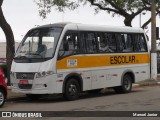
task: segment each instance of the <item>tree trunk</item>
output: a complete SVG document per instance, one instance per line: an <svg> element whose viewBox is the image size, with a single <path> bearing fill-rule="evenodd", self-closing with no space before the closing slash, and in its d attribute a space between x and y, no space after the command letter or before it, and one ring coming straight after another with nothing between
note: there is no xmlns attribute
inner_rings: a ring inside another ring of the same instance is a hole
<svg viewBox="0 0 160 120"><path fill-rule="evenodd" d="M133 18L129 16L130 17L125 17L124 22L125 26L127 26L132 27L132 23L131 25Z"/></svg>
<svg viewBox="0 0 160 120"><path fill-rule="evenodd" d="M2 8L1 8L3 1L4 0L0 0L0 26L2 29L6 37L6 56L7 62L6 60L7 64L7 71L8 85L10 85L10 72L11 66L15 51L15 47L14 36L12 30L10 26L7 22L3 14Z"/></svg>

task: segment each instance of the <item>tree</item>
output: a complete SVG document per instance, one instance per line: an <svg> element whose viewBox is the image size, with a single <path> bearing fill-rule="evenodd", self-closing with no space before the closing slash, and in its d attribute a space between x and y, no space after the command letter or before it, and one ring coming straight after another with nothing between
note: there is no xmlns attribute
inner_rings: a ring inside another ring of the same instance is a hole
<svg viewBox="0 0 160 120"><path fill-rule="evenodd" d="M7 65L7 73L8 83L10 86L10 76L9 78L10 74L10 71L12 60L14 56L15 51L15 47L14 44L15 46L14 37L12 30L10 26L7 22L3 14L2 8L3 0L0 0L0 26L2 29L6 37L6 47L7 45L6 50Z"/></svg>
<svg viewBox="0 0 160 120"><path fill-rule="evenodd" d="M157 49L156 44L156 6L155 8L156 4L156 0L152 0L151 3L151 14L152 18L151 23L151 41L152 39L151 44L151 79L156 80L157 80L157 51L156 47Z"/></svg>
<svg viewBox="0 0 160 120"><path fill-rule="evenodd" d="M66 8L73 10L79 7L80 5L80 3L84 3L85 6L87 4L85 3L89 3L92 4L90 5L95 7L95 12L97 13L101 10L103 10L110 14L112 14L113 18L115 15L119 15L124 17L124 24L127 26L132 26L132 22L135 17L143 12L151 11L151 4L150 0L35 0L35 1L39 7L39 14L44 18L46 18L47 14L49 14L51 11L51 9L53 6L60 11L62 11ZM160 13L159 9L160 3L160 1L158 0L157 1L157 6L156 11L157 9L157 14ZM151 21L151 17L150 19L146 21L142 27L143 28L148 25Z"/></svg>

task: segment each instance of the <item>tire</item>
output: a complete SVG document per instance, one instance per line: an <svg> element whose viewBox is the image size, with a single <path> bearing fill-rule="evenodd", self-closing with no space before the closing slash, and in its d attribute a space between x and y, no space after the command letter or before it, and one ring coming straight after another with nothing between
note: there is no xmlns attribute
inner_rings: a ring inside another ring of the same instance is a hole
<svg viewBox="0 0 160 120"><path fill-rule="evenodd" d="M112 89L114 89L116 93L127 93L131 92L132 88L132 77L130 75L126 74L127 75L124 75L122 83L122 86L115 87Z"/></svg>
<svg viewBox="0 0 160 120"><path fill-rule="evenodd" d="M70 100L75 100L79 98L80 88L79 82L75 79L71 78L72 79L69 79L65 85L65 89L64 96L67 100L72 101Z"/></svg>
<svg viewBox="0 0 160 120"><path fill-rule="evenodd" d="M0 90L0 107L2 107L4 105L6 98L5 92L1 89Z"/></svg>
<svg viewBox="0 0 160 120"><path fill-rule="evenodd" d="M31 100L37 100L41 98L43 96L40 94L26 94L26 97L30 99Z"/></svg>

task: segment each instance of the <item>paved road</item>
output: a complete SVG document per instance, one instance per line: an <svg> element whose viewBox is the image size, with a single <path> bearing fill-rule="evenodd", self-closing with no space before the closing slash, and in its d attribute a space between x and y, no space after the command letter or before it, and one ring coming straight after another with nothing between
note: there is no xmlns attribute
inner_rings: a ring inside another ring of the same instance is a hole
<svg viewBox="0 0 160 120"><path fill-rule="evenodd" d="M116 94L112 91L110 90L105 93L101 94L88 94L86 93L81 96L79 100L73 101L66 101L60 96L50 96L49 98L38 100L40 101L32 101L25 98L27 97L21 96L16 98L12 98L8 100L3 108L0 109L0 111L160 111L160 86L153 86L151 87L140 87L134 88L132 92L128 94ZM90 120L94 119L97 120L97 118L57 118L55 119L66 120L71 119L80 120L78 119ZM152 118L138 118L136 119L145 120L152 120ZM42 119L48 120L52 120L52 118L44 118ZM126 118L118 118L124 120L129 120ZM110 118L108 119L115 120L116 120L116 118ZM153 118L153 120L157 120L160 118ZM100 119L107 119L102 117L101 117ZM130 118L131 120L136 118Z"/></svg>

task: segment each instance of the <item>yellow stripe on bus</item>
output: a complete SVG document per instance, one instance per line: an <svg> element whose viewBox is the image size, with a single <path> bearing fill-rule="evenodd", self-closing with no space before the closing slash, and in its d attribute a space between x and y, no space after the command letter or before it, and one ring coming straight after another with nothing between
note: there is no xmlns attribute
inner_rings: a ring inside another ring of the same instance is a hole
<svg viewBox="0 0 160 120"><path fill-rule="evenodd" d="M124 65L141 64L145 64L150 63L150 54L114 54L110 55L90 55L74 56L70 56L60 60L58 60L57 65L57 69L64 69L79 68L83 68L98 67L115 66Z"/></svg>

